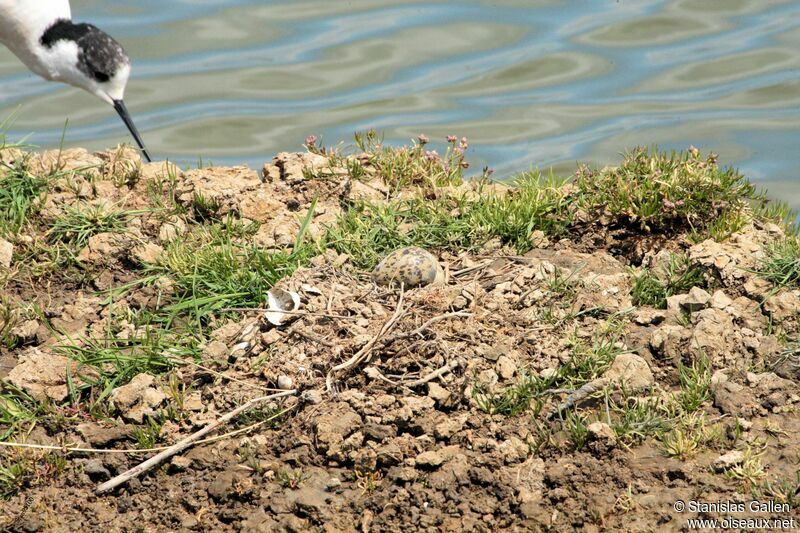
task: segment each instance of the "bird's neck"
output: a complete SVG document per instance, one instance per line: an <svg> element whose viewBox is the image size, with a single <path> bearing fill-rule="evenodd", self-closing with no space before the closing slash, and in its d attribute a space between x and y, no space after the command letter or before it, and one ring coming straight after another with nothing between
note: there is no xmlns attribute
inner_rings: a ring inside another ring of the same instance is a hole
<svg viewBox="0 0 800 533"><path fill-rule="evenodd" d="M59 20L71 20L71 12L68 0L37 0L33 2L26 0L0 0L0 41L8 46L20 41L29 42L36 40L53 24Z"/></svg>
<svg viewBox="0 0 800 533"><path fill-rule="evenodd" d="M69 3L44 0L41 7L37 2L36 7L32 8L30 3L19 0L0 0L0 43L4 44L10 50L32 71L48 79L52 79L52 71L46 64L44 56L44 49L41 42L42 37L52 26L60 21L70 20ZM53 11L48 11L48 6Z"/></svg>
<svg viewBox="0 0 800 533"><path fill-rule="evenodd" d="M34 56L39 40L48 28L60 20L71 20L71 14L68 0L39 0L32 2L25 0L0 0L0 42L6 46L25 63L30 67L30 62L35 60Z"/></svg>

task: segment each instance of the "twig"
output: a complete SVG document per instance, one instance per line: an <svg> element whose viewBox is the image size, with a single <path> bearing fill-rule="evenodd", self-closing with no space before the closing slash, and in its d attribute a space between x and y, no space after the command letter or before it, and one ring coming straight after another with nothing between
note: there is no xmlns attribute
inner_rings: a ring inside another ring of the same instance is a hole
<svg viewBox="0 0 800 533"><path fill-rule="evenodd" d="M483 269L491 265L495 261L492 259L471 267L468 267L452 273L451 276L454 277L459 277L475 271Z"/></svg>
<svg viewBox="0 0 800 533"><path fill-rule="evenodd" d="M333 388L333 373L348 369L358 364L368 357L373 347L379 339L394 327L403 313L404 290L401 286L401 290L396 310L390 319L386 321L377 334L364 346L347 361L331 368L326 377L326 388L329 393Z"/></svg>
<svg viewBox="0 0 800 533"><path fill-rule="evenodd" d="M96 493L101 494L110 490L145 472L169 458L192 446L197 440L233 419L239 415L266 401L278 398L296 394L297 389L287 391L253 399L224 415L203 428L142 463L102 484L96 488Z"/></svg>
<svg viewBox="0 0 800 533"><path fill-rule="evenodd" d="M403 384L408 387L415 387L426 383L443 375L448 372L452 371L462 365L462 361L458 359L454 359L442 367L416 380Z"/></svg>
<svg viewBox="0 0 800 533"><path fill-rule="evenodd" d="M29 511L33 504L33 497L29 492L25 497L22 509L11 521L8 525L2 526L2 532L16 530L18 526Z"/></svg>
<svg viewBox="0 0 800 533"><path fill-rule="evenodd" d="M365 369L365 373L371 378L380 380L395 386L409 388L418 386L424 384L445 374L446 373L454 370L463 364L462 360L456 359L452 360L442 367L418 379L407 382L399 382L391 380L385 376L375 367L369 367Z"/></svg>
<svg viewBox="0 0 800 533"><path fill-rule="evenodd" d="M46 445L25 443L7 442L0 442L0 447L20 448L57 451L76 453L120 453L125 454L148 453L168 449L168 447L163 447L133 450L134 449L100 449L50 445Z"/></svg>
<svg viewBox="0 0 800 533"><path fill-rule="evenodd" d="M393 386L403 387L407 389L411 392L414 392L409 389L402 383L394 381L388 378L381 373L377 368L373 366L369 366L364 369L364 373L370 378L379 380L389 384Z"/></svg>
<svg viewBox="0 0 800 533"><path fill-rule="evenodd" d="M113 454L137 454L158 452L170 449L170 446L165 446L142 449L102 449L49 445L8 442L4 442L0 441L0 447L24 448L29 449L49 450L73 453L94 453L98 454L102 453ZM194 445L213 443L239 434L248 432L283 415L292 408L287 408L265 419L245 427L217 436L195 441Z"/></svg>
<svg viewBox="0 0 800 533"><path fill-rule="evenodd" d="M168 360L181 364L189 365L214 375L220 378L231 382L235 382L252 389L265 390L263 386L259 385L255 385L252 383L232 377L221 372L199 364L192 361L175 357L168 357Z"/></svg>
<svg viewBox="0 0 800 533"><path fill-rule="evenodd" d="M305 311L258 308L244 308L232 307L230 308L222 308L219 312L238 312L242 313L259 312L271 312L302 316L318 316L327 318L344 319L354 320L358 317L353 316L337 315L318 312Z"/></svg>
<svg viewBox="0 0 800 533"><path fill-rule="evenodd" d="M584 385L569 395L565 400L549 411L546 415L546 419L552 419L560 414L564 411L576 405L580 402L608 384L610 380L604 377L600 377Z"/></svg>
<svg viewBox="0 0 800 533"><path fill-rule="evenodd" d="M327 340L321 336L306 330L302 329L298 327L295 327L288 330L287 334L294 334L305 338L310 341L315 342L329 348L333 348L335 344Z"/></svg>
<svg viewBox="0 0 800 533"><path fill-rule="evenodd" d="M473 315L466 312L461 311L449 313L432 318L427 321L421 326L410 332L396 334L384 340L384 344L389 344L395 341L421 334L432 325L437 322L451 318L460 317L468 317Z"/></svg>

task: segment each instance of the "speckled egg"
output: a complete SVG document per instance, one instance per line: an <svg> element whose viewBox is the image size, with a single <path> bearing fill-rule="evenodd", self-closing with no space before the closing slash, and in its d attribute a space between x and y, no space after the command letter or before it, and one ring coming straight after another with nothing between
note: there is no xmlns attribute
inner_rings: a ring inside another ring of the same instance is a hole
<svg viewBox="0 0 800 533"><path fill-rule="evenodd" d="M378 264L373 271L372 278L376 284L384 286L404 284L405 288L410 288L427 285L436 282L443 281L445 276L444 271L434 255L425 250L418 247L407 247L393 251Z"/></svg>

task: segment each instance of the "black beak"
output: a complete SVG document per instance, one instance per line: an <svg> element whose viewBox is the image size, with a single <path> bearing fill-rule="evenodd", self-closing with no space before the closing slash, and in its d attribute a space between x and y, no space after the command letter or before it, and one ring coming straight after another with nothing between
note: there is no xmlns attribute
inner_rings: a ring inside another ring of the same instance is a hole
<svg viewBox="0 0 800 533"><path fill-rule="evenodd" d="M127 127L140 149L144 157L148 163L152 161L140 135L133 122L128 112L123 100L114 100L113 103L115 109Z"/></svg>

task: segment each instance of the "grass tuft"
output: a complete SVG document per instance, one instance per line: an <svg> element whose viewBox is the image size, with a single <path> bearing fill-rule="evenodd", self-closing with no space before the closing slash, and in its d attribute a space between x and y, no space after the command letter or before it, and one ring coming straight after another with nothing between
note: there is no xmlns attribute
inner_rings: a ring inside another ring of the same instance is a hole
<svg viewBox="0 0 800 533"><path fill-rule="evenodd" d="M476 251L492 239L497 239L521 253L528 251L536 244L532 239L533 232L539 230L551 235L563 235L569 224L569 207L564 190L560 188L561 182L551 177L547 178L536 172L530 172L517 178L514 188L494 187L485 182L459 189L441 189L431 198L419 195L382 202L359 201L340 216L336 223L328 228L325 242L339 252L349 254L358 267L370 269L387 253L399 247L415 245L423 248L456 251Z"/></svg>
<svg viewBox="0 0 800 533"><path fill-rule="evenodd" d="M70 206L65 207L64 213L55 220L48 233L51 241L67 243L78 249L83 248L88 242L91 237L103 233L121 233L125 232L127 221L129 217L138 213L133 211L118 211L108 210L105 206L91 205L86 204L78 207Z"/></svg>
<svg viewBox="0 0 800 533"><path fill-rule="evenodd" d="M44 203L44 198L50 179L46 177L35 176L26 169L23 161L16 161L13 167L4 169L0 168L0 235L16 233L35 215L40 211Z"/></svg>
<svg viewBox="0 0 800 533"><path fill-rule="evenodd" d="M784 288L793 289L800 288L800 237L790 236L782 240L773 243L766 248L766 256L757 272L761 277L774 284L777 289Z"/></svg>
<svg viewBox="0 0 800 533"><path fill-rule="evenodd" d="M644 269L639 275L635 276L631 293L634 305L641 306L649 306L664 310L667 306L667 297L688 292L691 288L696 286L704 288L708 287L701 269L693 265L686 255L671 254L669 261L658 270L650 269Z"/></svg>
<svg viewBox="0 0 800 533"><path fill-rule="evenodd" d="M705 354L701 354L701 356L694 361L691 366L686 366L680 360L678 363L678 368L681 390L679 397L679 402L685 413L690 413L696 410L711 397L711 381L712 373L710 360Z"/></svg>
<svg viewBox="0 0 800 533"><path fill-rule="evenodd" d="M626 155L620 166L597 170L582 165L578 170L574 182L578 188L582 207L592 216L611 216L621 226L636 226L647 232L668 232L689 230L700 231L708 230L715 220L743 211L750 200L757 197L754 186L734 169L719 169L716 155L712 153L704 159L695 147L680 153L668 153L637 147Z"/></svg>

